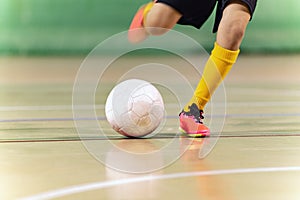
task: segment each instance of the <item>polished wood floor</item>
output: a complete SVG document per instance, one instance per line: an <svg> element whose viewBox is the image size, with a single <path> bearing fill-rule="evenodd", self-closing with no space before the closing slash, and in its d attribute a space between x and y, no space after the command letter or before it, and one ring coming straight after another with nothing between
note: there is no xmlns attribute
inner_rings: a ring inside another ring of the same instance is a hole
<svg viewBox="0 0 300 200"><path fill-rule="evenodd" d="M83 128L84 135L78 134L78 122L93 120L74 118L72 110L72 99L74 79L84 58L62 57L0 57L0 199L164 199L251 200L255 199L268 200L300 200L300 77L300 55L254 55L248 56L242 55L225 81L226 95L226 113L215 115L210 105L207 111L207 122L212 128L221 123L221 133L210 138L193 140L179 134L177 115L180 109L170 92L164 95L165 105L167 110L166 119L157 134L152 137L144 139L128 139L112 131L105 119L103 103L107 93L99 95L96 99L97 120L100 125L102 134L88 127ZM107 90L113 86L115 80L121 75L117 68L113 68L104 78L102 84ZM126 64L146 62L147 58L131 58L126 59ZM156 61L160 63L182 64L162 57ZM214 110L224 109L222 102L214 103ZM80 110L91 109L90 105L81 105ZM178 87L183 87L180 82L169 80ZM196 84L197 76L190 79Z"/></svg>

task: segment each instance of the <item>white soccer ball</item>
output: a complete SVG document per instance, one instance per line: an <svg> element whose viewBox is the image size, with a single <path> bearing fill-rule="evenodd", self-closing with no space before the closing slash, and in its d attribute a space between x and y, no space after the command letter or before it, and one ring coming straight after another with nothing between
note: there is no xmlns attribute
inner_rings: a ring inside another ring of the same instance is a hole
<svg viewBox="0 0 300 200"><path fill-rule="evenodd" d="M158 90L150 83L146 81L137 79L129 79L115 86L110 93L106 101L105 110L106 117L108 121L114 130L121 134L125 136L132 137L141 137L147 135L151 133L159 126L163 119L164 115L164 105L162 97Z"/></svg>

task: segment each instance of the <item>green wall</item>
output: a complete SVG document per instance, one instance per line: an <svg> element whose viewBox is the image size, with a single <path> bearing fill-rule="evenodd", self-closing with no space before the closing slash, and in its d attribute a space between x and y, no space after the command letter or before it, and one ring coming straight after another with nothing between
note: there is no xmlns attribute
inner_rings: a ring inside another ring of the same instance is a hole
<svg viewBox="0 0 300 200"><path fill-rule="evenodd" d="M34 54L86 54L100 42L112 35L126 30L134 13L139 6L148 1L136 0L110 0L106 1L100 0L0 0L0 54L19 54L23 55ZM300 0L259 0L257 9L252 21L249 25L245 39L242 46L243 52L300 52ZM181 31L189 35L198 41L206 48L211 48L215 35L211 33L214 16L213 14L201 30L183 26L176 26L176 29Z"/></svg>

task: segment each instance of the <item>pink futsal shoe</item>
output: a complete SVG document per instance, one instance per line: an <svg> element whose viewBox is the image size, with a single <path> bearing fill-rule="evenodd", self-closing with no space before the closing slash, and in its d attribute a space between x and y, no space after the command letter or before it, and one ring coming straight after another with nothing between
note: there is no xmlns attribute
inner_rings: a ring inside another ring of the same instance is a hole
<svg viewBox="0 0 300 200"><path fill-rule="evenodd" d="M180 126L179 128L181 132L185 133L188 137L207 137L210 135L210 131L209 128L204 125L202 120L204 119L203 114L203 110L199 110L196 104L191 104L193 105L189 106L190 111L189 112L185 112L184 110L179 114Z"/></svg>
<svg viewBox="0 0 300 200"><path fill-rule="evenodd" d="M154 5L155 1L153 1L140 7L133 18L133 19L129 28L128 33L128 40L132 43L136 43L140 42L144 40L148 37L148 33L146 31L143 26L144 16L152 7Z"/></svg>

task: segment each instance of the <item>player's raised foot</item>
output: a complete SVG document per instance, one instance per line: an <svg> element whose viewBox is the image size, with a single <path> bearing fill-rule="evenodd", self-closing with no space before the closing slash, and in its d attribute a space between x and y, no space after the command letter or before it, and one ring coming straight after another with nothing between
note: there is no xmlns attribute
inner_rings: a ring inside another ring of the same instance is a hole
<svg viewBox="0 0 300 200"><path fill-rule="evenodd" d="M133 18L130 26L128 32L128 40L132 43L136 43L140 42L144 40L148 37L148 34L143 26L144 21L144 17L154 5L154 1L153 1L140 7Z"/></svg>
<svg viewBox="0 0 300 200"><path fill-rule="evenodd" d="M194 103L190 106L189 107L189 111L187 112L183 110L179 115L180 125L179 130L180 128L180 131L187 135L189 137L207 137L210 135L210 131L208 127L206 127L203 123L204 116L203 115L203 110L199 110L199 109L195 103Z"/></svg>

